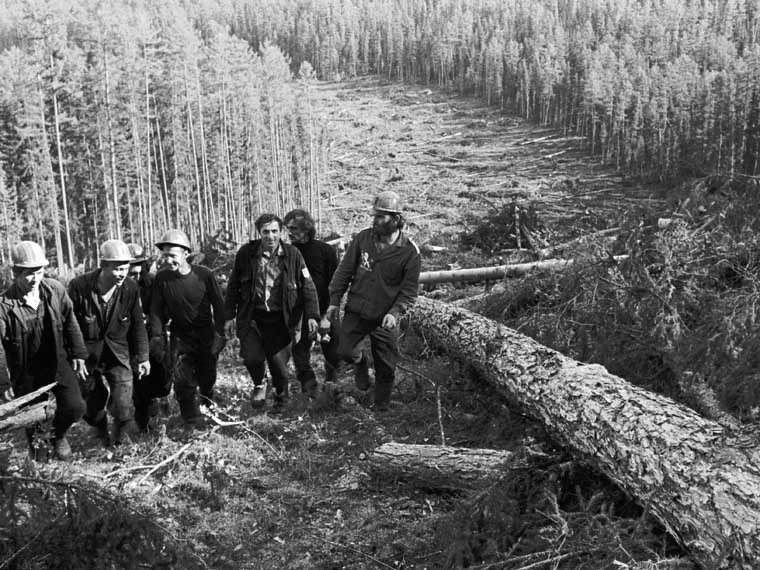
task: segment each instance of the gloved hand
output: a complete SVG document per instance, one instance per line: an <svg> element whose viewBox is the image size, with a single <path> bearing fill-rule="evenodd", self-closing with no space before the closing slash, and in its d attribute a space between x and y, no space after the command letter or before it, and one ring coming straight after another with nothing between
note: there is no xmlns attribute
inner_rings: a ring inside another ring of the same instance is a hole
<svg viewBox="0 0 760 570"><path fill-rule="evenodd" d="M336 322L339 317L340 309L338 305L329 305L325 313L325 318L332 322Z"/></svg>

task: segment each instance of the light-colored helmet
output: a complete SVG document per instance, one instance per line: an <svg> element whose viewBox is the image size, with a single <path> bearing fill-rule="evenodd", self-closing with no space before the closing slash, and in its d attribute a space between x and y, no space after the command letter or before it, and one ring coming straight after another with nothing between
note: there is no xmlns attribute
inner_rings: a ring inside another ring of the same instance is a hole
<svg viewBox="0 0 760 570"><path fill-rule="evenodd" d="M402 213L402 204L400 196L395 191L383 191L378 194L375 199L373 205L373 209L375 213L390 214L398 214Z"/></svg>
<svg viewBox="0 0 760 570"><path fill-rule="evenodd" d="M100 248L100 255L101 261L114 262L121 262L126 263L132 261L133 257L126 243L120 240L112 239L104 242Z"/></svg>
<svg viewBox="0 0 760 570"><path fill-rule="evenodd" d="M140 263L145 261L144 252L143 247L136 243L132 242L133 243L126 244L133 259L131 263Z"/></svg>
<svg viewBox="0 0 760 570"><path fill-rule="evenodd" d="M160 249L166 246L178 246L184 248L188 251L192 249L187 235L182 231L178 229L169 229L164 233L160 239L155 245Z"/></svg>
<svg viewBox="0 0 760 570"><path fill-rule="evenodd" d="M12 263L14 267L25 268L32 268L47 267L49 263L41 246L34 242L30 241L22 241L15 245L12 251Z"/></svg>

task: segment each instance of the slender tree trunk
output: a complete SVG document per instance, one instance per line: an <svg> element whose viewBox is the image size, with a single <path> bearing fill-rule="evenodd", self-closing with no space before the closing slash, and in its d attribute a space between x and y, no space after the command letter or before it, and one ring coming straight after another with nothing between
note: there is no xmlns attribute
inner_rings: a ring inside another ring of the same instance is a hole
<svg viewBox="0 0 760 570"><path fill-rule="evenodd" d="M120 205L116 172L116 147L111 109L110 88L110 79L108 63L108 55L105 42L103 42L104 70L105 96L105 107L107 123L111 177L110 177L114 217L113 215L116 239L122 239L122 235Z"/></svg>
<svg viewBox="0 0 760 570"><path fill-rule="evenodd" d="M54 120L59 171L59 176L61 191L65 230L69 267L73 268L75 265L75 261L71 237L71 230L68 209L68 202L65 178L60 126L59 114L57 98L55 91L53 91L53 98Z"/></svg>
<svg viewBox="0 0 760 570"><path fill-rule="evenodd" d="M730 568L753 570L760 567L760 457L755 445L748 446L722 426L667 398L633 385L612 375L600 366L579 363L539 344L531 339L475 313L421 297L410 311L412 326L422 334L426 343L465 361L487 382L503 395L513 401L529 416L543 423L556 440L566 446L640 501L693 556L706 569Z"/></svg>
<svg viewBox="0 0 760 570"><path fill-rule="evenodd" d="M56 247L56 256L58 268L62 270L64 266L63 250L61 238L60 213L54 181L54 177L52 167L52 159L50 155L50 146L47 134L45 112L45 103L43 94L40 90L38 94L40 102L40 126L42 138L42 151L43 167L45 178L45 185L47 189L49 202L53 219L54 242Z"/></svg>

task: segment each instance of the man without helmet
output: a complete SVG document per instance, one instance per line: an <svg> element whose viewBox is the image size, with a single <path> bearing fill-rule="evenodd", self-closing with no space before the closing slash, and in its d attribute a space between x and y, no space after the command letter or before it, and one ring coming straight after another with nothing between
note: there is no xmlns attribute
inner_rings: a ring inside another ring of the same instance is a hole
<svg viewBox="0 0 760 570"><path fill-rule="evenodd" d="M329 283L339 263L335 249L325 242L315 238L315 226L313 218L305 209L293 209L284 216L284 224L288 231L291 243L301 254L309 271L317 292L320 314L320 346L325 362L325 382L335 381L340 359L337 352L338 344L338 335L331 322L324 317L329 303ZM317 388L316 376L310 361L313 338L305 327L298 342L293 344L292 355L298 379L304 392L313 396Z"/></svg>
<svg viewBox="0 0 760 570"><path fill-rule="evenodd" d="M165 397L171 392L171 378L167 370L171 364L166 362L167 354L163 360L158 360L151 354L149 355L150 373L141 377L137 371L136 362L133 366L134 387L133 392L133 399L135 410L135 419L138 428L142 431L148 430L151 419L158 414L160 397L165 406ZM149 261L145 255L144 248L136 243L130 243L126 245L134 259L130 263L129 276L139 287L141 302L144 315L144 323L150 338L150 332L148 318L151 303L153 282L155 275L149 271ZM159 331L162 335L166 331Z"/></svg>
<svg viewBox="0 0 760 570"><path fill-rule="evenodd" d="M274 412L282 409L288 398L288 362L291 342L298 342L302 333L302 319L307 318L308 335L315 335L318 329L319 307L315 288L303 258L296 248L281 241L282 221L277 215L263 213L254 224L261 238L243 245L237 253L227 289L226 304L229 333L235 325L240 342L240 354L254 382L251 400L253 407L264 407L266 398L265 365L269 365L274 391Z"/></svg>
<svg viewBox="0 0 760 570"><path fill-rule="evenodd" d="M57 383L52 390L56 400L56 410L52 422L52 441L55 458L70 461L72 454L66 435L68 428L84 414L85 404L81 396L77 378L84 379L87 375L85 360L88 353L75 317L71 301L63 285L56 281L44 277L44 269L48 263L42 248L33 241L21 241L12 249L13 283L0 297L0 392L7 398L24 396L52 382ZM32 458L38 458L35 437L38 427L26 429ZM45 394L33 402L46 400Z"/></svg>
<svg viewBox="0 0 760 570"><path fill-rule="evenodd" d="M217 370L218 355L224 345L224 301L218 282L210 269L189 263L187 259L191 251L190 242L185 233L178 229L169 229L155 245L161 250L161 269L155 276L152 295L149 322L151 351L157 360L163 360L166 350L172 350L174 388L181 415L187 425L200 427L204 423L199 404L199 395L206 405L213 402ZM166 347L162 333L166 325L171 336L171 346Z"/></svg>
<svg viewBox="0 0 760 570"><path fill-rule="evenodd" d="M365 336L369 336L375 372L374 407L379 411L388 410L399 353L398 344L398 320L401 313L414 303L417 296L420 268L419 248L403 233L404 222L400 196L393 191L383 191L376 197L373 207L373 226L362 231L352 240L330 284L330 305L326 312L331 321L336 321L343 295L348 291L344 317L340 329L339 353L343 359L355 364L355 380L358 387L365 390L370 386L368 357L359 345Z"/></svg>
<svg viewBox="0 0 760 570"><path fill-rule="evenodd" d="M106 445L123 443L136 429L134 418L132 361L136 361L136 373L141 377L151 372L148 357L148 339L143 320L143 313L139 289L136 283L127 277L133 257L124 241L113 239L104 242L100 248L100 268L74 278L69 285L69 294L72 300L75 314L87 346L89 379L85 390L87 407L84 419L96 428L101 441ZM114 419L113 433L109 435L108 410Z"/></svg>

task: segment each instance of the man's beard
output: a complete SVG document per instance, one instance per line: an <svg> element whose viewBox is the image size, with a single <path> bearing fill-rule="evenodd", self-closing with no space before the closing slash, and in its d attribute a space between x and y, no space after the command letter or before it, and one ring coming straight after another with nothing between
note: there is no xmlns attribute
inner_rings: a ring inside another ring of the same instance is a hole
<svg viewBox="0 0 760 570"><path fill-rule="evenodd" d="M373 224L373 231L377 237L387 237L392 235L398 228L398 221L395 219L391 219L385 222L379 222L375 221Z"/></svg>

